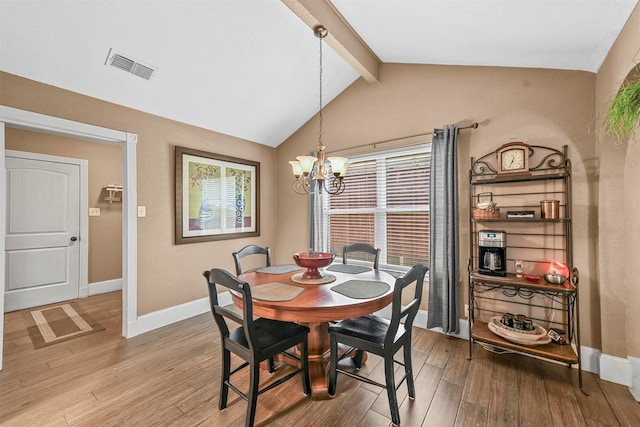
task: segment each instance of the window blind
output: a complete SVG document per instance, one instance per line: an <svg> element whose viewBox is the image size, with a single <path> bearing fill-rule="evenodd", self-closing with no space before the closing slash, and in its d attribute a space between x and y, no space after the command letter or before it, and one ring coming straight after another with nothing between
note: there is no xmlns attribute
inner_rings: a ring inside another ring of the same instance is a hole
<svg viewBox="0 0 640 427"><path fill-rule="evenodd" d="M328 195L324 203L323 216L329 235L328 250L341 255L343 246L359 242L368 243L381 250L380 266L407 268L419 262L428 264L429 256L429 188L430 166L430 143L410 150L394 151L359 157L349 159L349 166L345 180L346 190L341 195ZM364 256L362 260L372 261Z"/></svg>

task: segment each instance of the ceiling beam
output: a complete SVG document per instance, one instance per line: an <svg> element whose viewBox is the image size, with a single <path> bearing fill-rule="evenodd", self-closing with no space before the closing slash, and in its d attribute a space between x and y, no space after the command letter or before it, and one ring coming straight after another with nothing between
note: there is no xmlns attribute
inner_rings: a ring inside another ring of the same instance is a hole
<svg viewBox="0 0 640 427"><path fill-rule="evenodd" d="M324 40L368 82L372 84L380 84L380 76L381 62L340 14L329 0L280 0L287 6L304 22L312 29L320 24L328 30L328 34Z"/></svg>

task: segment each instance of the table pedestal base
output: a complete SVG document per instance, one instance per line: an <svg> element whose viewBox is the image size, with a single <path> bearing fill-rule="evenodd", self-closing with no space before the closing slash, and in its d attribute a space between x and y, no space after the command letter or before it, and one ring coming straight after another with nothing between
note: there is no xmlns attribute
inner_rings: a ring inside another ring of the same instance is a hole
<svg viewBox="0 0 640 427"><path fill-rule="evenodd" d="M325 322L304 323L300 323L310 328L310 332L308 338L308 358L311 393L312 400L325 400L331 398L328 394L328 375L330 366L330 338L328 330L329 323ZM290 364L294 361L287 357L276 357L277 362ZM366 351L363 355L362 363L366 362L367 358ZM299 349L296 348L295 352L296 356L300 356ZM347 349L345 348L339 348L341 354ZM267 366L265 362L261 367L266 370Z"/></svg>
<svg viewBox="0 0 640 427"><path fill-rule="evenodd" d="M311 387L311 396L313 400L320 400L329 399L328 391L328 374L330 358L330 337L328 331L328 322L322 322L320 323L303 323L311 329L308 338L308 354L309 372Z"/></svg>

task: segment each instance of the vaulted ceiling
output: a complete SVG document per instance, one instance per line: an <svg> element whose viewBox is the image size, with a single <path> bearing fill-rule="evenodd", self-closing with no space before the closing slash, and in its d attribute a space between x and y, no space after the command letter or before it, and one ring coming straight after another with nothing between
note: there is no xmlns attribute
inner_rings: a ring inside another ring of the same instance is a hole
<svg viewBox="0 0 640 427"><path fill-rule="evenodd" d="M380 83L380 63L402 63L547 68L597 72L638 0L213 0L0 0L0 67L3 71L142 111L275 147L317 113L319 106L318 80L319 42L310 29L319 22L330 30L323 47L323 102L328 103L361 76L373 84ZM106 64L107 56L112 49L156 70L149 81Z"/></svg>

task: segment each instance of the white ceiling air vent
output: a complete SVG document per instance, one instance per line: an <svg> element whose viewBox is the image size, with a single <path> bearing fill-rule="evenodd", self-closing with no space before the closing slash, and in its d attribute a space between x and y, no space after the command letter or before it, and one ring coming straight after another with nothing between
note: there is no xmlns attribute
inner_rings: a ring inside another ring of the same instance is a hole
<svg viewBox="0 0 640 427"><path fill-rule="evenodd" d="M125 71L150 81L151 78L158 69L148 64L145 64L130 56L117 51L113 49L110 49L105 65L110 65L114 67Z"/></svg>

